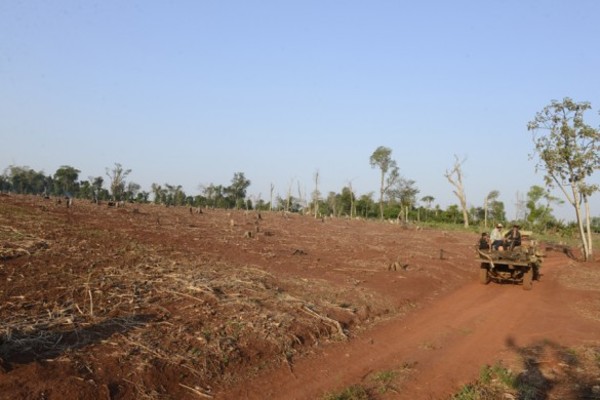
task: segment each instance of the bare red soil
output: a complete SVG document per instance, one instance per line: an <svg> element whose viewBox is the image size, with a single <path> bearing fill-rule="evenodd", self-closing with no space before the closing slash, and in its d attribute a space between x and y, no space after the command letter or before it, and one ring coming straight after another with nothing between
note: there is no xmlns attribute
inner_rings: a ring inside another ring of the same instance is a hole
<svg viewBox="0 0 600 400"><path fill-rule="evenodd" d="M341 219L318 219L292 214L210 210L195 215L189 209L127 204L123 209L77 202L72 208L36 197L0 196L0 399L317 399L352 385L366 386L375 399L447 399L464 385L477 379L482 366L500 361L522 373L537 373L544 379L537 399L578 399L585 393L594 394L600 378L596 369L583 368L583 352L592 349L600 366L600 263L581 264L561 253L548 251L542 269L542 277L529 292L514 284L477 283L478 267L473 248L478 234L425 229L382 222ZM393 381L382 388L378 376L393 371ZM565 353L574 359L566 363Z"/></svg>

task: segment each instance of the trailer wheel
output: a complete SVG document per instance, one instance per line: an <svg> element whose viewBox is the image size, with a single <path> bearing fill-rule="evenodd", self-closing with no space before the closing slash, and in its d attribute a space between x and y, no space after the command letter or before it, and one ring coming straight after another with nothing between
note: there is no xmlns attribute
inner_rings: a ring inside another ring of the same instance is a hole
<svg viewBox="0 0 600 400"><path fill-rule="evenodd" d="M533 272L533 268L529 267L526 273L524 274L523 279L523 289L526 290L531 290L532 288Z"/></svg>
<svg viewBox="0 0 600 400"><path fill-rule="evenodd" d="M490 277L487 265L488 264L482 263L480 267L479 278L481 284L487 285L490 281Z"/></svg>

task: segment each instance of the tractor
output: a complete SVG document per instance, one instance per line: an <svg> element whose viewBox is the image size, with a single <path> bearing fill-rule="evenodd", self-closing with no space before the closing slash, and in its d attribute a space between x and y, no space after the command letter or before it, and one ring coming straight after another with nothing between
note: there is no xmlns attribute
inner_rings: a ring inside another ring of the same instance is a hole
<svg viewBox="0 0 600 400"><path fill-rule="evenodd" d="M529 232L522 232L522 242L520 246L508 246L506 250L482 249L476 249L480 264L479 279L482 284L488 284L491 280L499 283L506 282L511 282L515 284L522 284L523 290L531 290L533 280L540 280L540 269L544 256L539 249L538 243L530 238Z"/></svg>

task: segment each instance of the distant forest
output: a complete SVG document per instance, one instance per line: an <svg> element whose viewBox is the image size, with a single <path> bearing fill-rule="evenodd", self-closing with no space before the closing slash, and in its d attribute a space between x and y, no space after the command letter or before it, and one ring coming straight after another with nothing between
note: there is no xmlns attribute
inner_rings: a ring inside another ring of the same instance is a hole
<svg viewBox="0 0 600 400"><path fill-rule="evenodd" d="M379 217L379 205L374 198L374 193L363 194L357 197L350 184L342 188L341 193L329 192L324 198L317 188L308 196L292 183L286 190L285 196L275 195L273 185L269 200L246 195L251 182L243 172L236 172L229 184L210 184L200 188L201 193L197 195L189 195L184 192L181 185L153 183L149 192L142 189L140 185L127 179L131 171L117 163L111 168L106 168L106 175L80 180L80 170L71 166L61 166L51 176L24 166L9 166L0 177L0 190L5 193L27 194L70 198L93 201L122 201L140 203L152 203L172 206L211 207L216 208L269 210L310 213L319 216L340 216L372 218ZM419 191L414 185L414 181L400 179L400 183L386 193L384 204L384 218L455 223L462 223L462 215L458 206L453 205L444 210L432 205L435 199L431 196L426 196L420 199L421 205L417 206L417 195ZM504 207L502 202L493 202L490 212L494 219L505 220ZM314 185L318 187L318 176Z"/></svg>
<svg viewBox="0 0 600 400"><path fill-rule="evenodd" d="M193 196L185 193L181 185L152 183L150 192L143 190L139 184L127 179L132 170L123 168L121 164L115 163L113 167L106 169L104 176L91 176L86 179L80 179L80 170L71 166L61 166L51 176L24 166L8 166L0 177L0 191L4 193L26 194L61 198L65 197L93 202L121 201L131 203L151 203L169 206L182 206L211 208L282 211L307 213L319 217L327 216L346 217L380 218L380 208L373 192L356 196L350 184L342 188L341 193L330 192L323 197L318 190L318 172L315 176L315 189L308 197L300 188L300 183L296 189L292 183L286 188L286 196L275 195L273 186L268 200L246 195L251 182L243 172L236 172L228 185L210 184L200 188L201 193ZM436 198L430 196L417 197L419 191L413 181L400 178L397 184L385 193L383 204L383 218L408 222L456 224L463 225L463 216L459 205L451 205L445 209L433 204ZM555 219L550 206L557 199L548 198L544 189L534 185L528 193L524 206L524 218L518 222L525 227L542 231L568 229L569 225ZM507 222L503 202L498 200L498 192L493 191L486 199L488 204L469 208L469 219L473 225L490 225L496 222ZM593 218L594 231L600 231L600 218Z"/></svg>

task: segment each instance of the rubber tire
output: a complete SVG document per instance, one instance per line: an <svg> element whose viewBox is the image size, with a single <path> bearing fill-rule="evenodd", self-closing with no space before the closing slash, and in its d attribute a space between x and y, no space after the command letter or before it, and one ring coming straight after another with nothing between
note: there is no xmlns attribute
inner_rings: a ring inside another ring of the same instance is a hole
<svg viewBox="0 0 600 400"><path fill-rule="evenodd" d="M524 274L523 279L523 289L526 290L531 290L532 288L533 274L533 268L531 267L529 267L528 271Z"/></svg>
<svg viewBox="0 0 600 400"><path fill-rule="evenodd" d="M479 275L479 279L480 283L486 285L490 282L491 278L490 278L488 269L487 267L482 265L480 268Z"/></svg>

